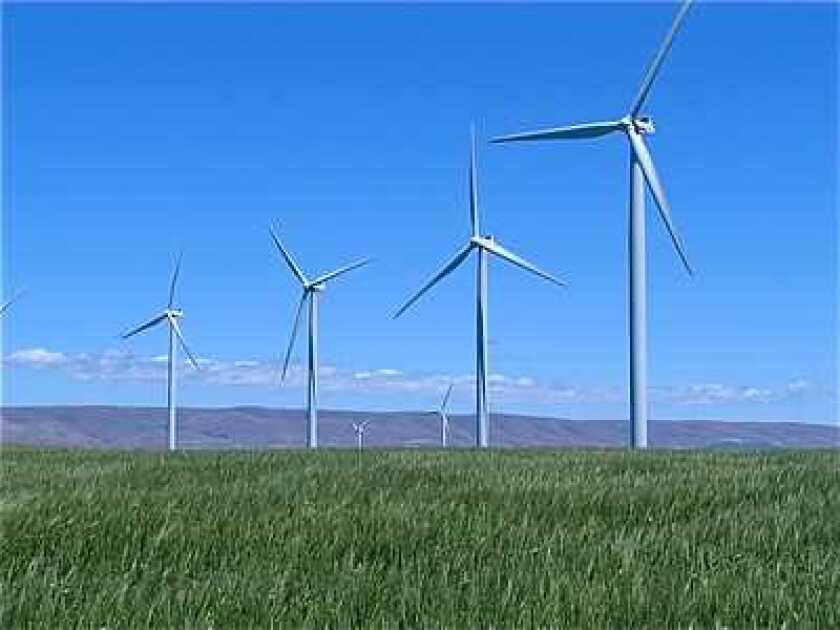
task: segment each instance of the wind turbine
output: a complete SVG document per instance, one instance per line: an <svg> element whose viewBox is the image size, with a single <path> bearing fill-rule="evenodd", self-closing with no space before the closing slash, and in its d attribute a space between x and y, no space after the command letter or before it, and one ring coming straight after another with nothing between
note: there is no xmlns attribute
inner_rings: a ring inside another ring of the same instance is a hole
<svg viewBox="0 0 840 630"><path fill-rule="evenodd" d="M359 423L352 423L353 428L355 433L357 437L357 448L359 453L361 453L363 446L363 442L364 434L367 428L370 423L369 419Z"/></svg>
<svg viewBox="0 0 840 630"><path fill-rule="evenodd" d="M443 448L447 448L449 425L449 419L447 411L447 405L453 388L453 384L450 384L443 398L437 413L440 418L441 424L441 444Z"/></svg>
<svg viewBox="0 0 840 630"><path fill-rule="evenodd" d="M675 36L693 0L685 0L680 8L666 37L644 76L638 93L627 114L620 120L579 124L557 128L522 133L495 138L490 142L499 143L521 141L594 139L618 131L624 133L630 144L630 190L628 252L630 260L629 286L630 372L630 439L632 447L646 448L648 443L647 431L648 417L647 388L647 305L645 185L650 189L662 220L669 234L674 247L689 275L693 275L683 244L672 219L669 203L643 136L654 134L655 128L652 118L639 114L672 45Z"/></svg>
<svg viewBox="0 0 840 630"><path fill-rule="evenodd" d="M317 355L318 343L318 299L327 282L370 262L370 259L363 259L319 276L313 280L308 280L294 260L283 246L274 230L269 228L270 233L280 253L294 275L301 284L302 292L296 314L289 344L284 361L282 378L285 379L304 306L308 300L309 308L308 353L307 436L307 444L309 448L318 448L318 439L317 393L318 387L318 359Z"/></svg>
<svg viewBox="0 0 840 630"><path fill-rule="evenodd" d="M562 282L501 246L491 235L481 235L478 201L475 135L473 130L471 145L469 180L470 213L472 233L465 247L395 313L394 318L399 317L404 312L435 284L463 263L474 250L477 254L476 337L477 344L476 353L476 443L478 447L485 448L489 445L487 378L488 370L487 298L488 288L487 275L489 256L492 254L540 277L561 286L566 286Z"/></svg>
<svg viewBox="0 0 840 630"><path fill-rule="evenodd" d="M173 451L177 448L175 385L177 353L176 340L180 343L190 362L196 369L200 369L197 361L187 345L177 321L185 315L182 310L174 307L176 286L181 266L182 254L179 254L170 284L169 299L167 306L161 314L122 335L122 339L126 339L164 322L168 323L169 327L168 374L167 397L169 424L169 450Z"/></svg>

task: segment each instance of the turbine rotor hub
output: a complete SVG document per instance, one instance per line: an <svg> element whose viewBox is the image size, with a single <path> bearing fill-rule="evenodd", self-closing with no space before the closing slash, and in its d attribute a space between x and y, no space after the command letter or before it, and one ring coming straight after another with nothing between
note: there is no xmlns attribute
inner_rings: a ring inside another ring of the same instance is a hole
<svg viewBox="0 0 840 630"><path fill-rule="evenodd" d="M641 135L652 135L656 132L656 127L653 119L649 116L645 115L632 119L632 123L635 131Z"/></svg>
<svg viewBox="0 0 840 630"><path fill-rule="evenodd" d="M478 235L470 238L470 242L478 247L483 248L489 243L494 243L495 239L493 235Z"/></svg>

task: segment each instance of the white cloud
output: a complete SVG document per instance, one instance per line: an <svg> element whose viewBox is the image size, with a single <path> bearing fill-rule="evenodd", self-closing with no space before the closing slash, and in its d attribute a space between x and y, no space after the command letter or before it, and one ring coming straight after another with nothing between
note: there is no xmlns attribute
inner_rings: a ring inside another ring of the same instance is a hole
<svg viewBox="0 0 840 630"><path fill-rule="evenodd" d="M726 403L753 402L764 403L779 399L784 393L769 388L750 386L736 386L717 383L701 383L661 390L657 398L673 404L692 405L706 405Z"/></svg>
<svg viewBox="0 0 840 630"><path fill-rule="evenodd" d="M798 393L803 392L811 388L810 384L807 380L799 378L787 384L787 391L793 393Z"/></svg>
<svg viewBox="0 0 840 630"><path fill-rule="evenodd" d="M233 366L239 368L253 368L259 366L259 362L251 360L240 360L233 362Z"/></svg>
<svg viewBox="0 0 840 630"><path fill-rule="evenodd" d="M50 351L42 348L33 348L14 352L6 359L10 364L14 364L35 367L60 365L66 362L67 358L63 353Z"/></svg>
<svg viewBox="0 0 840 630"><path fill-rule="evenodd" d="M558 402L567 401L571 401L576 399L580 396L580 392L577 389L569 387L564 387L553 390L553 399Z"/></svg>
<svg viewBox="0 0 840 630"><path fill-rule="evenodd" d="M5 358L4 365L14 368L55 369L83 381L130 382L163 381L166 377L166 357L156 356L140 357L124 350L110 349L98 354L82 353L71 355L42 348L30 348L16 351ZM375 368L353 371L326 365L320 367L320 386L323 391L374 395L407 393L434 397L440 396L452 383L456 397L467 400L474 396L475 374L407 373L395 368ZM628 396L624 386L587 386L558 382L548 382L526 375L506 376L492 373L489 378L494 404L527 403L570 404L625 404ZM652 401L680 406L727 404L762 404L817 391L809 381L798 378L776 388L754 385L733 385L721 383L701 383L652 389ZM281 383L281 367L277 362L251 359L224 360L203 358L198 360L202 370L196 371L184 361L179 362L180 378L213 386L276 387ZM307 377L305 365L291 364L283 385L287 388L305 388Z"/></svg>
<svg viewBox="0 0 840 630"><path fill-rule="evenodd" d="M752 387L747 387L741 393L741 397L746 400L768 401L772 396L772 391L768 389Z"/></svg>

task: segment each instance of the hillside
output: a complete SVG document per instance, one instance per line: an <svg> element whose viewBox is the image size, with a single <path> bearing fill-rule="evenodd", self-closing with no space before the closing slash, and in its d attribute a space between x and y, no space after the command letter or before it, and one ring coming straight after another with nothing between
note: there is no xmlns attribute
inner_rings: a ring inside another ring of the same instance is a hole
<svg viewBox="0 0 840 630"><path fill-rule="evenodd" d="M88 406L84 407L10 407L3 409L1 436L4 444L121 448L163 448L166 443L166 409L158 408ZM305 416L302 410L273 409L258 407L235 407L231 408L186 408L179 411L179 443L185 448L276 448L301 447L305 441ZM695 421L653 421L650 426L651 445L665 448L738 447L822 447L840 446L840 432L837 427L799 423ZM620 421L586 421L499 414L493 414L491 436L493 445L503 447L611 447L626 444L628 424ZM351 422L360 418L372 418L365 444L373 447L404 447L437 446L439 442L439 422L433 413L376 413L326 410L320 413L320 443L326 447L344 447L356 444ZM450 443L455 446L468 447L473 445L474 422L472 417L454 415L451 420Z"/></svg>

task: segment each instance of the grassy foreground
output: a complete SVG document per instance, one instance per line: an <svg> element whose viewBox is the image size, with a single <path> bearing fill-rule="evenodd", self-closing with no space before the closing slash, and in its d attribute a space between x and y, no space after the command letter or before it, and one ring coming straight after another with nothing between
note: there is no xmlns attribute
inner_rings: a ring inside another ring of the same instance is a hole
<svg viewBox="0 0 840 630"><path fill-rule="evenodd" d="M359 469L354 452L156 453L3 450L0 627L68 628L317 626L502 627L557 626L595 627L840 626L840 455L837 451L763 453L657 452L643 453L566 451L444 452L397 451L365 452Z"/></svg>

